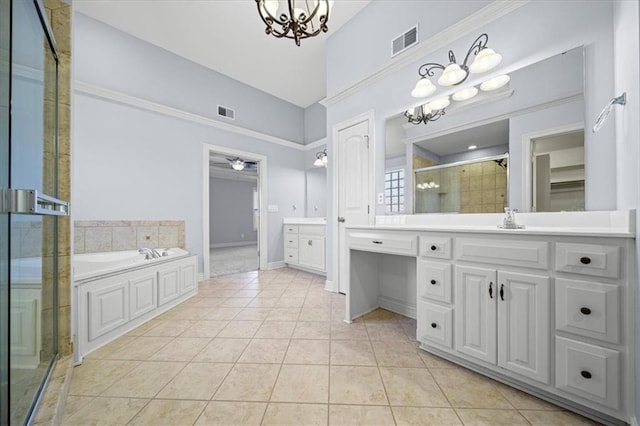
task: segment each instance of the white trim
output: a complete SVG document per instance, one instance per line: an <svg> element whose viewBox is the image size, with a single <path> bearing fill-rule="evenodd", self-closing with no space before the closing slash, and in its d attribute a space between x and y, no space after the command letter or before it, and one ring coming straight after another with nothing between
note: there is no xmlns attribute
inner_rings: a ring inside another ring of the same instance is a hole
<svg viewBox="0 0 640 426"><path fill-rule="evenodd" d="M521 165L522 169L522 183L521 192L522 196L521 203L521 212L530 212L532 207L533 199L532 186L531 143L533 139L580 130L584 130L584 122L577 122L555 127L538 130L528 133L522 135L522 161Z"/></svg>
<svg viewBox="0 0 640 426"><path fill-rule="evenodd" d="M197 280L198 282L203 281L209 278L205 278L204 272L198 272L197 276Z"/></svg>
<svg viewBox="0 0 640 426"><path fill-rule="evenodd" d="M333 105L361 90L390 75L433 52L446 47L453 41L469 33L485 26L489 23L512 12L528 3L530 0L497 0L453 25L418 44L418 45L397 55L390 61L361 79L346 85L318 102L325 107Z"/></svg>
<svg viewBox="0 0 640 426"><path fill-rule="evenodd" d="M259 241L241 241L239 242L222 243L214 244L210 244L210 248L213 249L219 248L236 247L246 246L257 245Z"/></svg>
<svg viewBox="0 0 640 426"><path fill-rule="evenodd" d="M308 151L313 149L327 144L327 138L325 137L305 145L306 150Z"/></svg>
<svg viewBox="0 0 640 426"><path fill-rule="evenodd" d="M209 176L210 172L209 168L210 156L211 151L224 154L224 155L237 156L258 163L258 174L259 214L259 228L258 232L259 250L259 266L261 270L267 269L268 263L268 221L267 202L268 198L267 187L267 157L262 155L233 149L232 148L203 143L202 177L203 181L203 191L202 195L203 205L203 217L202 221L203 229L203 272L205 277L210 277L210 233L209 189L210 181Z"/></svg>
<svg viewBox="0 0 640 426"><path fill-rule="evenodd" d="M286 267L286 265L284 261L279 261L275 262L269 262L266 268L268 270L272 270L284 268Z"/></svg>
<svg viewBox="0 0 640 426"><path fill-rule="evenodd" d="M633 426L639 426L639 424L636 416L634 415L632 415L630 419L630 425Z"/></svg>
<svg viewBox="0 0 640 426"><path fill-rule="evenodd" d="M378 301L380 307L389 310L393 312L398 313L413 319L417 319L417 307L408 305L407 304L392 298L384 296L379 296Z"/></svg>
<svg viewBox="0 0 640 426"><path fill-rule="evenodd" d="M224 122L151 101L109 89L89 83L76 80L74 86L76 92L145 110L158 113L191 122L261 140L294 149L305 151L315 148L317 143L326 140L324 139L305 145L292 141L280 138L256 131L247 129L236 125Z"/></svg>
<svg viewBox="0 0 640 426"><path fill-rule="evenodd" d="M335 286L334 281L330 280L325 280L325 290L333 293L337 293L336 287Z"/></svg>

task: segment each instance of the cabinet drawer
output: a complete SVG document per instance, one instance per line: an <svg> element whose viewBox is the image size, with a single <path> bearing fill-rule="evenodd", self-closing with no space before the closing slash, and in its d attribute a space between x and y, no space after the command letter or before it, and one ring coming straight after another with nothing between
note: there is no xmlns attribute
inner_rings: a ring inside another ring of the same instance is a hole
<svg viewBox="0 0 640 426"><path fill-rule="evenodd" d="M284 225L284 230L285 234L295 234L297 235L299 231L299 225Z"/></svg>
<svg viewBox="0 0 640 426"><path fill-rule="evenodd" d="M417 273L418 293L419 297L425 298L446 303L452 303L452 267L450 264L426 261L419 258Z"/></svg>
<svg viewBox="0 0 640 426"><path fill-rule="evenodd" d="M620 247L599 245L558 243L556 245L556 270L564 272L613 278L620 278Z"/></svg>
<svg viewBox="0 0 640 426"><path fill-rule="evenodd" d="M417 256L417 236L414 234L408 234L388 232L369 232L351 231L348 235L348 244L350 249L369 251L410 256Z"/></svg>
<svg viewBox="0 0 640 426"><path fill-rule="evenodd" d="M451 238L441 237L436 237L421 235L419 238L419 251L421 256L444 259L451 259L451 245L452 247Z"/></svg>
<svg viewBox="0 0 640 426"><path fill-rule="evenodd" d="M284 253L284 259L285 263L290 263L297 264L298 262L298 249L295 249L285 248Z"/></svg>
<svg viewBox="0 0 640 426"><path fill-rule="evenodd" d="M456 238L455 247L456 258L459 260L484 263L490 263L500 265L508 265L525 267L539 269L547 269L549 264L548 243L541 241L523 241L476 239L468 238Z"/></svg>
<svg viewBox="0 0 640 426"><path fill-rule="evenodd" d="M289 234L285 234L285 242L284 247L287 248L292 248L297 249L298 247L298 237L297 235Z"/></svg>
<svg viewBox="0 0 640 426"><path fill-rule="evenodd" d="M556 385L558 389L617 410L620 405L620 356L618 351L608 349L556 336Z"/></svg>
<svg viewBox="0 0 640 426"><path fill-rule="evenodd" d="M299 235L322 236L325 236L325 226L323 225L299 225L298 232Z"/></svg>
<svg viewBox="0 0 640 426"><path fill-rule="evenodd" d="M556 329L615 343L619 343L620 337L620 288L616 285L589 282L557 278L556 283Z"/></svg>
<svg viewBox="0 0 640 426"><path fill-rule="evenodd" d="M435 343L452 349L453 344L453 309L422 301L418 301L418 319L417 326L418 338L421 342L428 343Z"/></svg>

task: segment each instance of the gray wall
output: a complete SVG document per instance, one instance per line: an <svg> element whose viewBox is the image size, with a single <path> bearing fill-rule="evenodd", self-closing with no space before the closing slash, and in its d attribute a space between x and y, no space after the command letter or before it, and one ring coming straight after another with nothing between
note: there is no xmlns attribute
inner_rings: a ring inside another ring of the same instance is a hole
<svg viewBox="0 0 640 426"><path fill-rule="evenodd" d="M257 182L212 178L210 178L210 232L210 247L222 246L237 243L257 242L257 231L253 231L253 192Z"/></svg>
<svg viewBox="0 0 640 426"><path fill-rule="evenodd" d="M326 137L326 109L323 105L316 103L311 105L304 110L304 141L306 144L311 143Z"/></svg>

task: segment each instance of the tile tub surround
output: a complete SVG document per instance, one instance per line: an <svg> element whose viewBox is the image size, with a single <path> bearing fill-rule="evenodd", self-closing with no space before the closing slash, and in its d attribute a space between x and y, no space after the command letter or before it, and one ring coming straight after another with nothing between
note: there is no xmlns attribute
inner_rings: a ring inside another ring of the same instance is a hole
<svg viewBox="0 0 640 426"><path fill-rule="evenodd" d="M185 225L184 221L170 221L74 221L74 253L78 254L113 251L134 250L143 247L174 247L185 248Z"/></svg>
<svg viewBox="0 0 640 426"><path fill-rule="evenodd" d="M198 425L285 424L307 425L398 424L593 424L588 420L419 350L415 341L415 320L380 309L351 324L344 323L345 295L325 292L323 277L290 269L281 269L230 275L200 282L198 295L88 356L83 364L74 369L61 425L100 424L194 424Z"/></svg>

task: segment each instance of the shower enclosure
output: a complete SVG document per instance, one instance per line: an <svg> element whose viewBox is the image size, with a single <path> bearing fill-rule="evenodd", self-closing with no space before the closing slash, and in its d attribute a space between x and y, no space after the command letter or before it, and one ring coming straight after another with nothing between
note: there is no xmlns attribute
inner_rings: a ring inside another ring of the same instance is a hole
<svg viewBox="0 0 640 426"><path fill-rule="evenodd" d="M57 200L58 125L57 121L58 61L54 39L48 24L47 14L40 0L0 0L0 424L25 424L29 421L57 357L58 350L57 333L57 217L67 214L67 203Z"/></svg>

